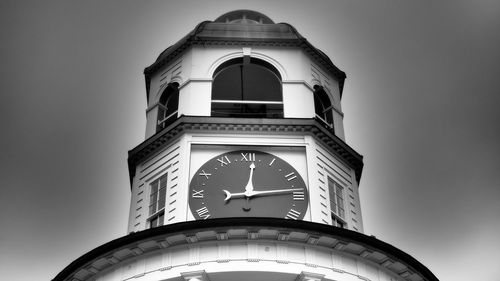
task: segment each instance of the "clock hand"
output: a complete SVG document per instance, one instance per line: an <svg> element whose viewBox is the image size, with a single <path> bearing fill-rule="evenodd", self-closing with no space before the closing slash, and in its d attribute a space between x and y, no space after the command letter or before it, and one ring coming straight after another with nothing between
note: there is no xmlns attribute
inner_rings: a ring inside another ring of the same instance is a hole
<svg viewBox="0 0 500 281"><path fill-rule="evenodd" d="M257 191L253 191L252 196L273 195L278 194L290 193L294 191L303 191L303 189L301 188L295 188L293 189L283 189L269 190Z"/></svg>
<svg viewBox="0 0 500 281"><path fill-rule="evenodd" d="M223 200L226 201L227 201L235 197L247 197L247 199L253 196L253 172L255 168L255 164L252 162L250 166L249 165L250 171L249 179L245 188L245 192L237 193L232 193L226 190L224 190L222 191L226 194L226 198Z"/></svg>
<svg viewBox="0 0 500 281"><path fill-rule="evenodd" d="M249 198L254 196L271 195L279 194L284 193L289 193L295 191L303 191L303 189L301 188L296 188L294 189L283 189L269 190L257 191L255 190L250 193L246 192L248 191L237 193L231 193L227 190L223 190L223 191L226 195L225 201L227 201L231 199L232 198L245 197Z"/></svg>
<svg viewBox="0 0 500 281"><path fill-rule="evenodd" d="M253 172L255 168L255 163L254 165L253 161L249 167L250 169L250 173L248 182L245 188L245 193L248 197L252 196L253 188L254 190L253 183Z"/></svg>
<svg viewBox="0 0 500 281"><path fill-rule="evenodd" d="M238 197L244 197L246 196L246 192L236 193L232 193L226 190L223 190L223 191L226 195L226 199L225 197L224 201L227 201L231 199L231 198Z"/></svg>

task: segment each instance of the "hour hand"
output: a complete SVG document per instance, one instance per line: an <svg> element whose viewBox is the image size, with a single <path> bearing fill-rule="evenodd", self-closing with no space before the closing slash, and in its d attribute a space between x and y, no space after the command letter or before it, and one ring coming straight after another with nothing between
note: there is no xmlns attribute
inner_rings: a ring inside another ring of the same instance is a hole
<svg viewBox="0 0 500 281"><path fill-rule="evenodd" d="M245 197L247 195L246 192L234 193L232 193L226 190L223 190L224 194L225 192L226 198L225 197L224 201L228 201L232 198L239 197Z"/></svg>

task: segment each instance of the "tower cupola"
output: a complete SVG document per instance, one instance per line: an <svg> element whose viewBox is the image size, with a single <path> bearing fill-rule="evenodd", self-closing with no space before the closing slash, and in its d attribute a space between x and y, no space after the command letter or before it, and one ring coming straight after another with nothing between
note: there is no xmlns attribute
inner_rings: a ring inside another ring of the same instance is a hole
<svg viewBox="0 0 500 281"><path fill-rule="evenodd" d="M225 14L213 21L205 21L199 24L188 34L161 53L154 63L145 69L148 106L146 135L148 139L130 152L129 165L132 187L132 204L128 231L138 231L161 225L201 219L232 217L265 217L297 219L362 231L362 221L358 187L362 169L362 157L344 142L343 117L340 103L345 76L324 53L313 46L290 25L285 23L274 23L268 16L249 10L237 10Z"/></svg>
<svg viewBox="0 0 500 281"><path fill-rule="evenodd" d="M160 54L154 63L145 69L147 109L146 139L130 151L128 161L131 186L131 200L127 235L96 248L73 262L56 277L54 281L160 280L165 281L271 280L292 281L374 280L381 281L438 281L430 271L410 256L374 237L364 235L359 194L359 184L363 166L362 157L345 142L341 101L345 76L324 53L314 47L289 24L275 23L262 13L246 10L238 10L224 14L215 20L200 23L188 34Z"/></svg>

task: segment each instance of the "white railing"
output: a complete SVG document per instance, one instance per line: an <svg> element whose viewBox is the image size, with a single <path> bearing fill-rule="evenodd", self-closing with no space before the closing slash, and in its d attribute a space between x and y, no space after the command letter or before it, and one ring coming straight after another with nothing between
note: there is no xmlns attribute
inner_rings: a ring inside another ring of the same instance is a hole
<svg viewBox="0 0 500 281"><path fill-rule="evenodd" d="M179 111L176 111L174 112L160 120L157 121L157 125L163 128L165 128L167 124L168 125L166 121L172 118L172 117L176 117L178 112Z"/></svg>
<svg viewBox="0 0 500 281"><path fill-rule="evenodd" d="M332 130L334 129L334 127L332 123L330 123L319 115L317 114L316 113L316 118L328 128Z"/></svg>
<svg viewBox="0 0 500 281"><path fill-rule="evenodd" d="M261 101L243 100L212 100L212 103L217 103L236 104L273 104L277 105L282 104L284 103L281 101Z"/></svg>

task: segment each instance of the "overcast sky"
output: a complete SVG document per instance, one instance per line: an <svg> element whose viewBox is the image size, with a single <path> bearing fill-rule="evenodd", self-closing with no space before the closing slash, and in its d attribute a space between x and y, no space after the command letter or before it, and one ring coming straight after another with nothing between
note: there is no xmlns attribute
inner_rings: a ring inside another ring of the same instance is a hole
<svg viewBox="0 0 500 281"><path fill-rule="evenodd" d="M365 232L393 245L418 259L441 280L467 281L472 280L497 281L500 275L497 256L500 249L500 48L500 2L495 0L464 1L403 1L393 0L371 1L95 1L0 1L0 270L3 280L49 280L75 259L97 246L126 234L130 193L126 152L144 140L146 102L143 69L154 61L161 51L177 41L203 20L213 20L222 14L235 9L252 9L263 13L275 21L290 23L315 46L325 52L347 76L342 99L347 143L364 156L365 165L360 187Z"/></svg>

